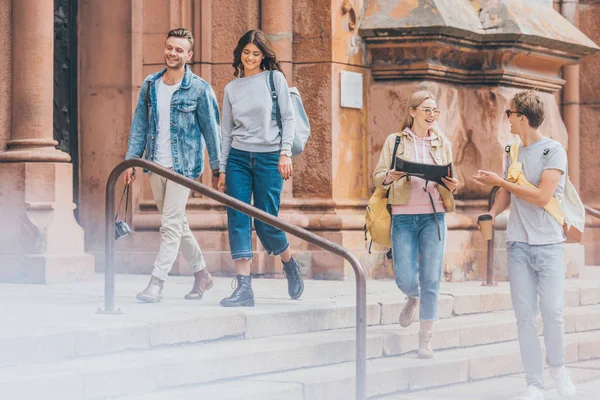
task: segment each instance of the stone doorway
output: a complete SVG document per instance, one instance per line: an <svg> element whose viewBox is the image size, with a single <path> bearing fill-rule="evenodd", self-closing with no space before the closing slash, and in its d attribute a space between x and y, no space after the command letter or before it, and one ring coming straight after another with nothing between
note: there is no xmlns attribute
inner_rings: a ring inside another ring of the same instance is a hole
<svg viewBox="0 0 600 400"><path fill-rule="evenodd" d="M77 79L78 75L77 62L77 6L78 0L54 0L54 56L53 107L53 135L58 144L57 148L70 155L73 166L73 202L79 206L79 172L78 135ZM75 210L75 217L78 218L78 206Z"/></svg>

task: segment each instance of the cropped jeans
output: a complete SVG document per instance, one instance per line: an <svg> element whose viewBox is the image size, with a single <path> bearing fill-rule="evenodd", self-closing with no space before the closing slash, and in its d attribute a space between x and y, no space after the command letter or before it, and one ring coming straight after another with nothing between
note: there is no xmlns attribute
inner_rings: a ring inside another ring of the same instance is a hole
<svg viewBox="0 0 600 400"><path fill-rule="evenodd" d="M246 203L250 204L252 198L254 206L274 216L278 216L283 185L283 179L278 169L280 152L255 153L243 151L232 148L227 159L226 172L226 193L231 196ZM228 232L232 259L249 259L253 258L252 241L252 217L227 207L228 223ZM254 223L257 235L268 254L278 255L284 252L289 246L286 234L278 229L255 219Z"/></svg>
<svg viewBox="0 0 600 400"><path fill-rule="evenodd" d="M438 299L446 236L445 213L437 213L437 220L440 225L441 241L438 235L438 231L435 214L406 214L392 215L392 225L391 230L393 262L396 278L396 284L401 291L409 297L420 297L419 316L420 321L432 321L437 319Z"/></svg>

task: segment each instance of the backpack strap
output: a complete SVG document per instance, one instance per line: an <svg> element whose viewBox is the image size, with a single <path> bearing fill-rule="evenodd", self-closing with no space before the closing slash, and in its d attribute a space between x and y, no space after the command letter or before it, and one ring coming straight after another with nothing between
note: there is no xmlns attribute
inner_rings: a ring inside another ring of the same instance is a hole
<svg viewBox="0 0 600 400"><path fill-rule="evenodd" d="M272 108L275 115L275 120L276 120L281 133L283 134L282 130L282 126L281 113L279 108L278 99L277 93L274 80L274 71L270 70L268 74L269 88L271 93L272 101Z"/></svg>
<svg viewBox="0 0 600 400"><path fill-rule="evenodd" d="M392 162L390 168L390 169L394 169L395 165L397 151L399 146L401 142L401 137L400 135L396 135L396 137L393 151L392 156Z"/></svg>
<svg viewBox="0 0 600 400"><path fill-rule="evenodd" d="M398 148L401 142L401 137L400 135L396 135L396 137L393 151L392 156L392 160L390 168L391 171L395 168L396 156ZM386 198L389 197L389 194L391 187L387 189Z"/></svg>
<svg viewBox="0 0 600 400"><path fill-rule="evenodd" d="M510 159L511 163L517 162L520 148L520 142L516 142L510 145L510 150L509 155L510 153Z"/></svg>
<svg viewBox="0 0 600 400"><path fill-rule="evenodd" d="M146 86L145 100L145 104L147 113L148 115L149 113L150 96L151 84L150 79L149 81L148 79Z"/></svg>

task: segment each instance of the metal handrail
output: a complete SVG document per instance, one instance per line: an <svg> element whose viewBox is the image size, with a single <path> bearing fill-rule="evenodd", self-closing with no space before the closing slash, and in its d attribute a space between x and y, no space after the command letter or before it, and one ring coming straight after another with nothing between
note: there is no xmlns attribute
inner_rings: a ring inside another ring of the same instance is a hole
<svg viewBox="0 0 600 400"><path fill-rule="evenodd" d="M293 225L241 201L206 186L147 160L135 158L121 162L113 169L108 178L106 186L105 251L105 310L100 311L104 313L115 313L121 310L115 310L115 272L114 268L115 254L115 189L117 180L124 171L132 167L140 167L166 178L269 225L273 226L319 247L342 257L350 263L356 275L356 400L366 400L366 282L364 269L357 257L347 249L335 243L306 230Z"/></svg>
<svg viewBox="0 0 600 400"><path fill-rule="evenodd" d="M486 281L482 286L494 286L493 278L494 272L493 270L494 266L494 255L495 233L495 223L492 228L492 238L487 241L487 258ZM490 211L493 206L495 202L497 193L501 187L498 186L494 186L491 191L489 196L488 203L488 211Z"/></svg>
<svg viewBox="0 0 600 400"><path fill-rule="evenodd" d="M600 219L600 211L597 210L591 207L584 204L584 207L587 214L592 216L593 217Z"/></svg>

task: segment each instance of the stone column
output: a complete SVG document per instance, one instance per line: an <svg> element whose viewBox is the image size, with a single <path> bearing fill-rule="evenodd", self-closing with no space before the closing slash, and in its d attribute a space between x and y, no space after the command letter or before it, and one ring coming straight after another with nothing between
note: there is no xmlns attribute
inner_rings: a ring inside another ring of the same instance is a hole
<svg viewBox="0 0 600 400"><path fill-rule="evenodd" d="M563 66L563 78L565 81L562 92L562 110L563 118L568 134L568 172L569 178L579 192L580 186L580 92L580 65L577 64ZM577 277L582 269L585 265L585 246L580 243L567 243L565 246L565 260L567 277ZM579 0L563 0L561 4L561 14L572 24L578 28L579 26Z"/></svg>
<svg viewBox="0 0 600 400"><path fill-rule="evenodd" d="M7 145L8 151L0 153L0 161L43 161L66 162L70 161L69 155L54 148L58 144L53 138L53 112L52 108L53 96L53 62L54 28L53 1L21 0L13 3L13 19L12 54L13 76L12 99L12 135Z"/></svg>
<svg viewBox="0 0 600 400"><path fill-rule="evenodd" d="M0 232L0 282L43 283L84 278L93 273L93 257L84 253L82 228L76 222L73 213L73 178L69 155L56 149L57 142L53 138L53 66L54 16L53 1L20 0L13 2L12 35L12 115L11 138L7 144L7 150L0 153L0 218L2 225Z"/></svg>
<svg viewBox="0 0 600 400"><path fill-rule="evenodd" d="M563 119L568 132L568 158L569 178L574 185L579 191L580 183L580 103L579 99L580 75L580 68L579 64L574 64L563 67L563 76L565 83L562 93L563 106L562 104ZM561 14L577 28L579 25L579 7L578 0L563 0L561 6Z"/></svg>
<svg viewBox="0 0 600 400"><path fill-rule="evenodd" d="M292 14L293 0L262 0L261 5L261 28L265 33L273 45L277 57L287 78L288 84L292 85L293 81L292 70L292 29L293 23Z"/></svg>
<svg viewBox="0 0 600 400"><path fill-rule="evenodd" d="M293 29L292 6L293 0L261 0L260 6L261 12L260 18L261 24L261 29L267 36L272 45L285 76L289 87L294 85L292 60L293 56L292 49ZM259 250L257 263L253 267L253 273L264 272L272 274L282 274L282 265L279 258L272 260L265 253L261 243L257 240L257 249ZM293 189L294 183L293 177L285 182L282 194L282 209L286 209L285 205L293 196ZM288 237L292 242L291 246L294 248L294 238ZM294 161L294 168L298 168L298 164Z"/></svg>

